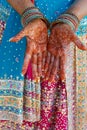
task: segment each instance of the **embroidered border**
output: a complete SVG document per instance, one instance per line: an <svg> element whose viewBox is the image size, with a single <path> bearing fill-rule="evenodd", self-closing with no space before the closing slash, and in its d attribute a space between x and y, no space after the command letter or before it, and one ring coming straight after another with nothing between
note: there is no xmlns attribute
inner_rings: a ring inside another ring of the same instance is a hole
<svg viewBox="0 0 87 130"><path fill-rule="evenodd" d="M1 43L3 35L4 30L6 26L6 22L1 20L0 21L0 43Z"/></svg>
<svg viewBox="0 0 87 130"><path fill-rule="evenodd" d="M13 80L9 80L3 79L4 80L0 80L0 113L3 113L1 114L0 115L0 120L8 120L14 122L21 123L23 120L30 121L34 122L40 120L40 83L37 83L37 84L30 80L20 81Z"/></svg>

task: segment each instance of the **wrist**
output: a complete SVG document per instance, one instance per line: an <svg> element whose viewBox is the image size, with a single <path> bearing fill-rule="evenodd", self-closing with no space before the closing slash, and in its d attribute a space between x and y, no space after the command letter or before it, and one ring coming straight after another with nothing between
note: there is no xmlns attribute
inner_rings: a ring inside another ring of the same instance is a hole
<svg viewBox="0 0 87 130"><path fill-rule="evenodd" d="M22 12L21 10L21 15L23 15L24 11L25 11L29 8L32 8L36 6L32 3L32 1L31 1L26 4L25 2Z"/></svg>
<svg viewBox="0 0 87 130"><path fill-rule="evenodd" d="M36 19L41 19L44 23L45 21L45 23L49 29L49 22L48 21L39 10L38 8L34 7L30 7L26 9L25 9L23 13L21 18L21 22L24 28L24 26L25 26L32 21Z"/></svg>
<svg viewBox="0 0 87 130"><path fill-rule="evenodd" d="M73 7L72 9L71 7L71 9L67 11L67 13L71 13L75 14L78 18L80 20L86 15L85 12L79 13L81 12L77 11L79 9L77 9Z"/></svg>
<svg viewBox="0 0 87 130"><path fill-rule="evenodd" d="M32 1L30 0L7 0L8 4L9 3L21 16L22 14L26 8L33 7L34 7L34 5Z"/></svg>
<svg viewBox="0 0 87 130"><path fill-rule="evenodd" d="M51 28L57 24L61 23L64 24L62 23L67 24L68 24L74 32L77 30L79 23L80 22L77 16L72 13L65 13L61 15L57 18L59 19L57 19L53 22L51 24L50 28Z"/></svg>
<svg viewBox="0 0 87 130"><path fill-rule="evenodd" d="M85 16L87 15L87 0L75 0L75 1L72 5L66 12L67 13L71 13L75 14L78 18L80 20Z"/></svg>

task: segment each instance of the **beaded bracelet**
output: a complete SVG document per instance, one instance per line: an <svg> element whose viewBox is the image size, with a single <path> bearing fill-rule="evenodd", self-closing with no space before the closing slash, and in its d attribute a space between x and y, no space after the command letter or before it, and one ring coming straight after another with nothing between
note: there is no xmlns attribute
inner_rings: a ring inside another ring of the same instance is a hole
<svg viewBox="0 0 87 130"><path fill-rule="evenodd" d="M48 21L42 14L39 10L38 8L34 7L30 7L26 9L25 10L22 15L21 20L21 24L22 22L23 27L27 25L27 24L35 19L39 19L43 20L46 24L49 29L49 22Z"/></svg>
<svg viewBox="0 0 87 130"><path fill-rule="evenodd" d="M77 31L76 30L78 26L80 21L79 21L78 17L71 13L65 13L61 15L61 17L60 15L58 19L51 23L50 28L52 28L55 24L60 23L65 23L69 25L73 31Z"/></svg>

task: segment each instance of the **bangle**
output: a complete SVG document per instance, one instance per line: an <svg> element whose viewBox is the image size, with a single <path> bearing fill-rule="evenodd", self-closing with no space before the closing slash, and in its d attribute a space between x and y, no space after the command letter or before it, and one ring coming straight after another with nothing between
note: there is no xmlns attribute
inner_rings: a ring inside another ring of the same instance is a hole
<svg viewBox="0 0 87 130"><path fill-rule="evenodd" d="M73 16L73 18L75 18L78 22L79 24L80 20L79 19L75 14L71 13L68 12L67 14L71 16Z"/></svg>
<svg viewBox="0 0 87 130"><path fill-rule="evenodd" d="M53 22L50 27L52 28L55 24L60 23L65 23L69 25L73 31L77 31L76 30L78 26L80 21L77 17L78 16L73 15L75 14L69 13L65 13L61 15L60 15L58 19Z"/></svg>
<svg viewBox="0 0 87 130"><path fill-rule="evenodd" d="M21 22L24 28L24 26L25 26L30 22L36 19L40 19L44 21L49 29L49 22L48 21L42 14L39 10L38 8L34 7L30 7L26 9L25 10L22 14L21 21Z"/></svg>

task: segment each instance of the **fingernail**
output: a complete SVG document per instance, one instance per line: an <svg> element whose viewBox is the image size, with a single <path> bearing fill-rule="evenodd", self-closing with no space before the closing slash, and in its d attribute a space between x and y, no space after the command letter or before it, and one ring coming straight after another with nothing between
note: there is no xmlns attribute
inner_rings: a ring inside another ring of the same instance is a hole
<svg viewBox="0 0 87 130"><path fill-rule="evenodd" d="M51 83L52 82L48 81L48 86L51 86Z"/></svg>
<svg viewBox="0 0 87 130"><path fill-rule="evenodd" d="M48 78L45 79L48 80Z"/></svg>
<svg viewBox="0 0 87 130"><path fill-rule="evenodd" d="M42 71L44 71L44 67L42 67Z"/></svg>
<svg viewBox="0 0 87 130"><path fill-rule="evenodd" d="M40 76L43 78L44 78L44 75Z"/></svg>
<svg viewBox="0 0 87 130"><path fill-rule="evenodd" d="M36 83L39 83L40 81L40 77L37 77L36 79Z"/></svg>
<svg viewBox="0 0 87 130"><path fill-rule="evenodd" d="M23 68L22 73L22 75L25 75L25 70Z"/></svg>
<svg viewBox="0 0 87 130"><path fill-rule="evenodd" d="M61 79L62 82L65 82L66 78L65 76L62 76Z"/></svg>
<svg viewBox="0 0 87 130"><path fill-rule="evenodd" d="M9 39L9 42L11 42L13 38L13 37Z"/></svg>
<svg viewBox="0 0 87 130"><path fill-rule="evenodd" d="M64 79L62 80L63 84L66 80Z"/></svg>
<svg viewBox="0 0 87 130"><path fill-rule="evenodd" d="M40 78L42 75L42 73L40 73L39 76Z"/></svg>
<svg viewBox="0 0 87 130"><path fill-rule="evenodd" d="M21 74L22 78L24 75L22 72Z"/></svg>
<svg viewBox="0 0 87 130"><path fill-rule="evenodd" d="M36 83L36 79L33 79L33 82Z"/></svg>
<svg viewBox="0 0 87 130"><path fill-rule="evenodd" d="M40 77L36 77L38 78L33 78L33 82L35 83L39 83L40 81Z"/></svg>

